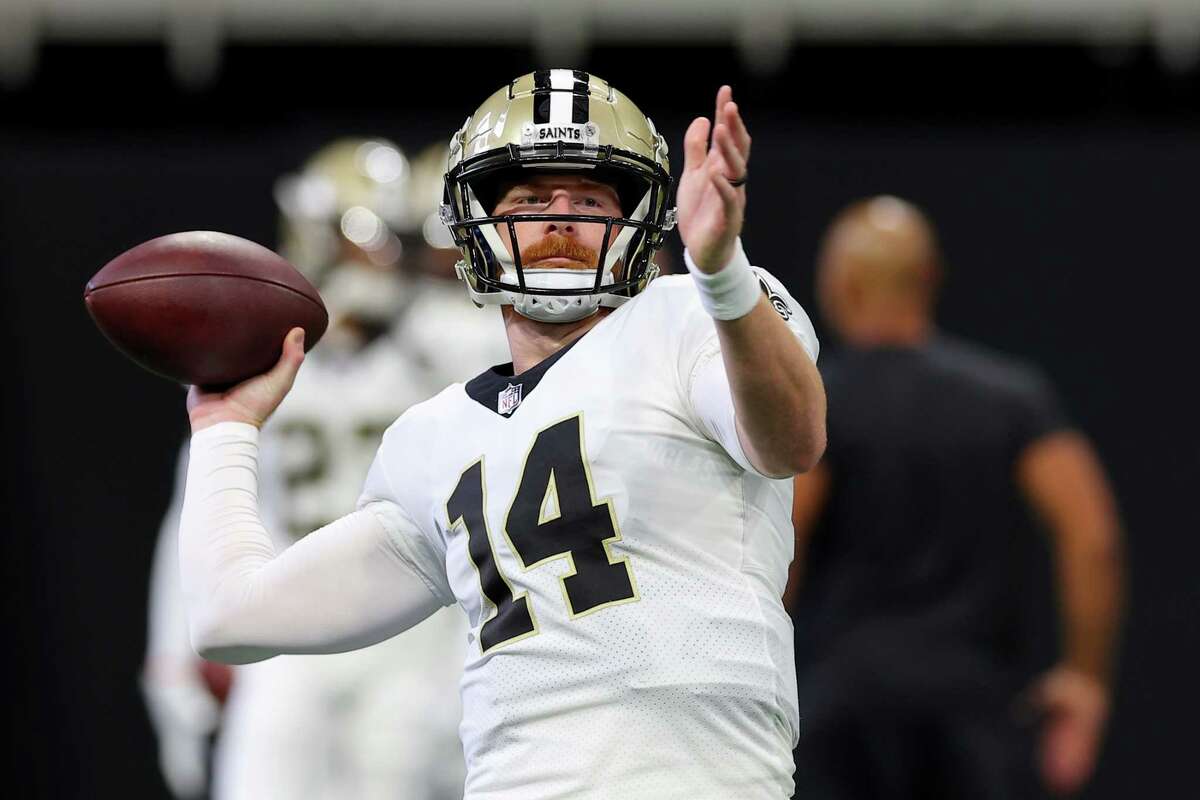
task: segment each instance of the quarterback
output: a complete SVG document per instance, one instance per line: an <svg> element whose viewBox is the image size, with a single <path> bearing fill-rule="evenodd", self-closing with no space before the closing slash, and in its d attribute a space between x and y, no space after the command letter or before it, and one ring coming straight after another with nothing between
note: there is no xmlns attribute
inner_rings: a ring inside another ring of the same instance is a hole
<svg viewBox="0 0 1200 800"><path fill-rule="evenodd" d="M206 658L242 664L284 653L327 653L359 648L393 636L447 605L460 605L470 625L461 691L468 800L576 798L788 798L792 791L792 750L798 734L791 624L780 602L793 549L790 477L814 466L824 449L825 398L815 363L818 345L809 319L774 277L750 265L740 243L751 141L728 86L718 90L714 119L696 118L685 135L683 171L671 209L672 185L663 137L627 97L595 76L573 70L543 70L515 79L487 99L452 138L441 215L463 255L457 270L478 306L500 305L512 359L405 412L386 432L355 511L277 552L258 507L258 429L287 393L303 360L302 331L291 331L275 368L224 393L189 392L193 438L180 536L180 561L193 643ZM690 275L657 277L652 255L677 224Z"/></svg>

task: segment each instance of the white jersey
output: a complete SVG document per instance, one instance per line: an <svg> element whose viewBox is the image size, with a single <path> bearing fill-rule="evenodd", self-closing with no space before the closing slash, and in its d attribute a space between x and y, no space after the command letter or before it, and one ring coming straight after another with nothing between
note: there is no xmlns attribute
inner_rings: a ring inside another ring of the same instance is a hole
<svg viewBox="0 0 1200 800"><path fill-rule="evenodd" d="M697 411L697 381L721 363L714 322L702 311L693 281L686 275L660 278L570 346L515 378L496 368L411 409L386 433L359 504L375 512L438 598L466 609L471 627L462 688L462 738L468 766L467 797L471 800L578 798L787 798L792 794L792 751L798 731L791 623L780 602L793 550L791 480L772 480L753 471L731 425L714 424ZM765 292L815 359L816 338L805 314L775 279L759 271Z"/></svg>

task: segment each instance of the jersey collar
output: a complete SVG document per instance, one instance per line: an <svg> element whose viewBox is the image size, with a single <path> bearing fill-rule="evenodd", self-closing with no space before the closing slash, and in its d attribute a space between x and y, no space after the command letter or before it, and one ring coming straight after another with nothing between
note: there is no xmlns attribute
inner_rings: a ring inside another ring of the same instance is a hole
<svg viewBox="0 0 1200 800"><path fill-rule="evenodd" d="M539 383L548 370L583 338L582 336L575 339L556 352L519 375L514 375L512 362L492 367L466 383L464 388L469 397L492 412L504 417L511 417Z"/></svg>

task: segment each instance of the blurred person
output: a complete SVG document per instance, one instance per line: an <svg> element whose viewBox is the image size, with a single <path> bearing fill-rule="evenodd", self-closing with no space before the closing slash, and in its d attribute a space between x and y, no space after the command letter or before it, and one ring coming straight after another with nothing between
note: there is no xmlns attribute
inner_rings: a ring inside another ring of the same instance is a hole
<svg viewBox="0 0 1200 800"><path fill-rule="evenodd" d="M817 289L822 312L846 347L822 366L829 399L829 446L821 465L796 480L794 511L797 547L785 601L795 619L800 702L805 725L797 755L797 797L813 800L860 798L1033 798L1045 789L1067 795L1083 787L1095 766L1110 705L1114 651L1123 600L1119 523L1108 481L1088 439L1065 419L1049 384L1034 368L936 330L934 315L941 275L939 248L932 225L916 207L896 197L877 197L851 204L833 220L820 252ZM1022 556L1023 505L1038 514L1053 539L1063 638L1061 660L1031 687L1021 658Z"/></svg>
<svg viewBox="0 0 1200 800"><path fill-rule="evenodd" d="M412 163L393 143L377 138L345 138L321 148L298 173L277 181L281 252L318 286L331 313L330 327L289 396L263 430L260 475L264 516L270 519L275 548L281 548L351 510L385 428L410 405L425 399L454 378L471 374L505 355L500 324L479 316L452 280L457 251L437 216L446 146L431 147ZM285 656L235 669L198 659L188 640L176 542L186 472L181 470L172 506L163 522L152 575L151 624L143 684L158 735L162 772L177 797L196 797L206 790L209 737L221 725L212 769L214 798L401 798L426 800L461 797L464 766L456 729L459 719L457 688L467 633L461 615L447 609L400 637L362 650L325 658Z"/></svg>
<svg viewBox="0 0 1200 800"><path fill-rule="evenodd" d="M792 476L816 464L824 445L824 394L815 364L818 344L807 316L775 278L750 264L740 243L751 140L729 86L718 89L714 118L695 118L685 135L683 171L673 207L665 140L629 98L596 76L573 70L541 70L506 83L473 113L453 137L442 214L463 254L457 268L476 304L500 306L512 359L405 412L384 436L356 511L280 550L273 544L255 476L260 426L286 394L303 360L302 331L292 330L276 367L225 392L190 391L191 455L179 542L193 641L208 659L250 663L286 652L338 652L386 640L453 602L463 606L471 625L462 684L466 798L787 798L792 792L792 752L798 732L791 627L781 602L791 551ZM652 256L677 220L689 274L657 278Z"/></svg>

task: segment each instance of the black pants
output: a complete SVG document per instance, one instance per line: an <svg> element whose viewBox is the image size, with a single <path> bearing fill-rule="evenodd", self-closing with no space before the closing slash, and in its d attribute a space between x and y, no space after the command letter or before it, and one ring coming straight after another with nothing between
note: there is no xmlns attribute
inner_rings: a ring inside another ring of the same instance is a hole
<svg viewBox="0 0 1200 800"><path fill-rule="evenodd" d="M819 659L798 664L801 723L800 743L796 753L796 800L1035 800L1044 796L1036 776L1033 719L1023 719L1016 705L1014 688L987 659L958 644L920 642L895 636L895 631L861 631L816 654Z"/></svg>

